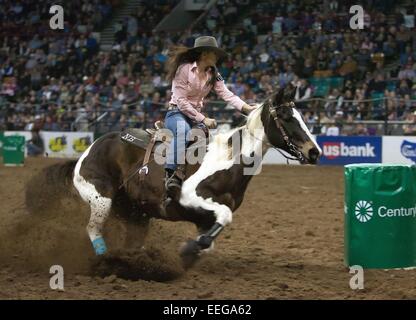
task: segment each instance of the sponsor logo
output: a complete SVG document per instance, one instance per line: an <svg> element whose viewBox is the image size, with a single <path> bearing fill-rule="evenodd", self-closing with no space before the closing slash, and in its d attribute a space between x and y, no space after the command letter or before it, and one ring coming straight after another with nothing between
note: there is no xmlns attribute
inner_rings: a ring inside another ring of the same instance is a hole
<svg viewBox="0 0 416 320"><path fill-rule="evenodd" d="M416 218L416 203L413 207L407 208L403 207L397 208L389 208L385 206L380 206L378 210L378 215L382 218L403 217L407 217L412 216L410 217Z"/></svg>
<svg viewBox="0 0 416 320"><path fill-rule="evenodd" d="M63 136L59 137L53 138L49 140L49 147L52 152L60 152L66 149L67 145L67 141L66 136Z"/></svg>
<svg viewBox="0 0 416 320"><path fill-rule="evenodd" d="M372 218L373 214L373 208L371 203L363 200L359 201L358 201L355 207L355 216L359 222L366 222L370 220Z"/></svg>
<svg viewBox="0 0 416 320"><path fill-rule="evenodd" d="M20 149L16 146L6 146L2 149L5 151L17 151Z"/></svg>
<svg viewBox="0 0 416 320"><path fill-rule="evenodd" d="M85 151L91 144L91 138L88 136L84 136L86 137L81 137L73 140L73 148L75 151L80 153Z"/></svg>
<svg viewBox="0 0 416 320"><path fill-rule="evenodd" d="M122 139L128 142L134 142L136 139L137 138L133 136L128 133L126 133L120 137L122 138Z"/></svg>
<svg viewBox="0 0 416 320"><path fill-rule="evenodd" d="M406 158L411 160L411 161L416 163L416 144L406 140L404 140L401 145L400 150L401 148L401 154Z"/></svg>
<svg viewBox="0 0 416 320"><path fill-rule="evenodd" d="M413 207L405 208L407 207L393 208L389 208L385 205L380 206L375 210L372 202L364 200L360 200L355 204L354 214L358 221L362 222L366 222L373 218L375 211L380 218L409 217L416 218L416 203Z"/></svg>
<svg viewBox="0 0 416 320"><path fill-rule="evenodd" d="M340 157L376 157L375 151L375 147L368 142L363 145L348 145L343 142L323 142L323 155L329 159L334 159Z"/></svg>

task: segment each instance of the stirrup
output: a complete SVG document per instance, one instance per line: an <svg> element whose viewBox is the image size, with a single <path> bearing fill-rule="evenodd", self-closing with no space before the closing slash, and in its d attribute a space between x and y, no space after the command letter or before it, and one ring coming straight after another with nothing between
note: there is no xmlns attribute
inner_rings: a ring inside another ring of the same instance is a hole
<svg viewBox="0 0 416 320"><path fill-rule="evenodd" d="M172 200L179 201L183 180L183 172L181 167L180 169L176 169L170 176L168 172L166 172L165 181L166 198Z"/></svg>
<svg viewBox="0 0 416 320"><path fill-rule="evenodd" d="M167 190L173 187L176 187L180 189L182 185L182 180L173 173L171 176L166 176L165 179L165 186L166 190Z"/></svg>

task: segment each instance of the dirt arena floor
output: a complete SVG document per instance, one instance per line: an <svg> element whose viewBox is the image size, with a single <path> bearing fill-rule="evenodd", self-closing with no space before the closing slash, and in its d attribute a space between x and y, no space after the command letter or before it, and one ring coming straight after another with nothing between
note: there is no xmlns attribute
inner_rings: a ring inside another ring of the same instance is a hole
<svg viewBox="0 0 416 320"><path fill-rule="evenodd" d="M232 224L219 237L214 252L206 255L191 269L185 272L181 267L177 251L181 242L196 235L195 227L186 223L176 223L152 220L145 243L140 243L144 231L138 228L132 230L118 219L111 219L106 226L106 238L111 249L110 256L115 262L120 256L127 255L130 266L134 265L142 274L155 275L154 280L128 280L106 271L105 277L95 273L93 266L97 263L85 230L89 215L86 206L70 200L63 200L61 209L43 214L29 214L24 199L26 184L32 176L44 167L61 160L43 159L29 159L23 168L6 168L0 165L0 299L7 299L364 299L416 299L416 271L399 271L365 270L365 289L353 291L349 286L350 275L343 263L343 169L339 167L281 166L264 166L261 174L253 178L242 206L236 213ZM62 265L65 271L65 291L52 291L49 286L49 268L53 265ZM132 245L127 235L132 233L145 251L139 254L126 253L123 249L126 243Z"/></svg>

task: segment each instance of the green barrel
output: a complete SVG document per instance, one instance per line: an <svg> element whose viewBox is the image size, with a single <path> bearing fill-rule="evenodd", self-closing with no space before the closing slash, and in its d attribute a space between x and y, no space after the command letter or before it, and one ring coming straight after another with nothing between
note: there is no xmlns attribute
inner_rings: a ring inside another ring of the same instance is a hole
<svg viewBox="0 0 416 320"><path fill-rule="evenodd" d="M0 157L2 157L3 149L3 148L4 132L0 132Z"/></svg>
<svg viewBox="0 0 416 320"><path fill-rule="evenodd" d="M13 135L11 136L5 136L3 139L3 161L4 165L9 166L18 166L24 164L25 154L25 136Z"/></svg>
<svg viewBox="0 0 416 320"><path fill-rule="evenodd" d="M416 165L361 164L345 165L345 221L344 225L345 255L346 266L359 265L365 268L403 268L416 266Z"/></svg>

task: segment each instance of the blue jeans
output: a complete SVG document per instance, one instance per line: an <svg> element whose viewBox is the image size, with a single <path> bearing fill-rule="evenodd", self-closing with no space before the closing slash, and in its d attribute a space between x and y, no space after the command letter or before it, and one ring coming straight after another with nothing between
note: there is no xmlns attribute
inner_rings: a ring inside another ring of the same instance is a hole
<svg viewBox="0 0 416 320"><path fill-rule="evenodd" d="M41 155L43 153L43 149L40 147L32 143L28 143L27 146L27 151L29 156L34 156Z"/></svg>
<svg viewBox="0 0 416 320"><path fill-rule="evenodd" d="M178 110L172 110L167 112L164 123L166 128L172 132L173 136L167 155L166 163L165 168L167 169L176 170L178 164L185 164L185 157L186 147L189 141L188 133L192 128L192 126L200 127L201 128L206 126L202 123L197 124L190 119Z"/></svg>

